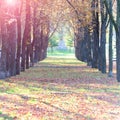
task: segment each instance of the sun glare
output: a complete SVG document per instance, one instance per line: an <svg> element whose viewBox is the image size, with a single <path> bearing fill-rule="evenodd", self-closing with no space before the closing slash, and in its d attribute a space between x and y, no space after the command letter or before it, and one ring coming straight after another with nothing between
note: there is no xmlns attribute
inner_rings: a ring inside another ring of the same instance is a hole
<svg viewBox="0 0 120 120"><path fill-rule="evenodd" d="M11 6L14 6L16 4L16 0L6 0L6 3Z"/></svg>

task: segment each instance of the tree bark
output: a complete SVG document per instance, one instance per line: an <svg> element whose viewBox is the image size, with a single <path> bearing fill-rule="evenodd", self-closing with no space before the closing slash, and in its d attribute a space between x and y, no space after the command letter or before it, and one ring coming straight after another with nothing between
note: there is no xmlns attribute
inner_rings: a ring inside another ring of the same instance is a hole
<svg viewBox="0 0 120 120"><path fill-rule="evenodd" d="M16 52L17 38L17 31L16 33L17 29L17 26L15 18L13 21L11 20L12 21L9 25L8 23L8 44L9 46L8 51L9 55L8 53L9 59L8 63L9 61L9 69L8 67L10 76L12 76L16 75Z"/></svg>
<svg viewBox="0 0 120 120"><path fill-rule="evenodd" d="M100 58L98 59L101 59L99 67L100 66L101 66L100 69L102 73L106 73L106 21L103 21L103 22L101 26L101 39L100 52Z"/></svg>
<svg viewBox="0 0 120 120"><path fill-rule="evenodd" d="M87 35L86 40L86 46L87 56L86 54L87 58L87 65L90 66L91 66L92 58L91 49L92 51L91 46L91 38L90 33L89 26L87 26L86 31L86 37Z"/></svg>
<svg viewBox="0 0 120 120"><path fill-rule="evenodd" d="M0 65L0 79L4 79L6 77L7 71L7 67L6 69L7 63L7 51L8 47L7 38L7 27L5 21L5 17L2 16L1 23L1 30L2 44L1 58Z"/></svg>
<svg viewBox="0 0 120 120"><path fill-rule="evenodd" d="M98 64L99 56L98 57L99 53L99 18L98 11L93 11L93 27L94 25L93 30L93 53L92 64L92 68L98 68ZM98 0L95 2L95 0L93 0L92 5L92 7L97 9L98 7Z"/></svg>
<svg viewBox="0 0 120 120"><path fill-rule="evenodd" d="M100 37L100 47L99 62L99 69L102 73L106 73L106 35L107 21L107 16L108 16L107 12L105 8L104 2L105 1L101 0L100 3L101 18L101 30L100 34L101 32Z"/></svg>
<svg viewBox="0 0 120 120"><path fill-rule="evenodd" d="M25 68L29 68L29 61L30 51L29 46L31 43L31 27L30 18L31 20L30 13L30 1L28 0L26 0L26 15L25 28L23 36L22 45L22 54L21 69L23 71L25 71Z"/></svg>
<svg viewBox="0 0 120 120"><path fill-rule="evenodd" d="M22 43L21 38L22 40L21 35L21 12L22 6L19 6L21 7L16 9L16 14L15 12L16 16L19 16L15 18L17 19L17 53L16 57L17 55L16 60L16 74L20 74L21 68L20 63L22 62L20 61L21 55L21 41ZM20 10L19 11L19 9L20 9Z"/></svg>
<svg viewBox="0 0 120 120"><path fill-rule="evenodd" d="M116 32L116 49L117 59L116 64L117 62L117 79L119 83L120 81L120 0L117 0L117 20L118 28L118 32Z"/></svg>
<svg viewBox="0 0 120 120"><path fill-rule="evenodd" d="M113 56L112 44L113 32L113 25L111 19L109 25L110 25L109 28L109 69L108 76L111 77L113 76L113 72L112 74L113 68L113 60L112 62ZM112 0L109 0L109 8L112 14Z"/></svg>

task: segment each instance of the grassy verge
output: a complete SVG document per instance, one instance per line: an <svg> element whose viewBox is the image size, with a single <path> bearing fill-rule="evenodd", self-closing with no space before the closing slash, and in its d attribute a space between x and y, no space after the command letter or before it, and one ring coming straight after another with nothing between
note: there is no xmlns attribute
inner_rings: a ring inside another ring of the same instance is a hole
<svg viewBox="0 0 120 120"><path fill-rule="evenodd" d="M53 57L51 56L55 57L57 56L58 57L74 57L75 55L74 54L74 50L72 49L70 50L58 50L50 51L49 49L47 54L49 57Z"/></svg>

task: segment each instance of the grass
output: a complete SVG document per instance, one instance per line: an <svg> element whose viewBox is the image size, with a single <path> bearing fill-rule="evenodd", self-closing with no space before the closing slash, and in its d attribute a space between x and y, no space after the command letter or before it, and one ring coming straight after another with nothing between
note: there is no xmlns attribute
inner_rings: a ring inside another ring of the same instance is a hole
<svg viewBox="0 0 120 120"><path fill-rule="evenodd" d="M68 50L57 50L55 49L52 53L49 49L48 51L47 55L48 53L48 56L52 57L50 56L57 57L55 56L59 57L63 56L64 57L74 57L75 55L74 54L75 50L74 49Z"/></svg>
<svg viewBox="0 0 120 120"><path fill-rule="evenodd" d="M101 74L98 70L87 67L85 63L78 61L74 58L70 57L66 58L55 57L51 56L37 64L33 67L17 76L12 77L5 80L0 80L0 120L58 120L114 120L119 120L120 116L120 84L116 82L115 76L112 78L108 78L106 74Z"/></svg>

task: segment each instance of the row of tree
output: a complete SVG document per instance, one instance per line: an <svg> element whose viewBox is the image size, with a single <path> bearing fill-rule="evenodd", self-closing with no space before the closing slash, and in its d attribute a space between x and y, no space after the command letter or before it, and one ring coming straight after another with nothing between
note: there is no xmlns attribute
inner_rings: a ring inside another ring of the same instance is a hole
<svg viewBox="0 0 120 120"><path fill-rule="evenodd" d="M102 73L106 73L106 31L109 26L109 76L112 76L112 43L113 25L116 33L116 46L117 58L116 62L117 66L117 79L120 83L120 42L119 38L120 34L120 0L112 1L114 0L54 0L13 0L15 4L13 5L7 4L7 0L2 0L4 1L0 1L0 27L2 43L0 63L0 77L3 78L14 75L20 74L20 71L24 71L37 62L46 58L47 54L48 41L59 27L63 27L66 23L74 34L74 38L75 54L78 60L82 60L82 61L86 62L94 68L98 68ZM113 12L113 8L116 8L116 19L114 16Z"/></svg>
<svg viewBox="0 0 120 120"><path fill-rule="evenodd" d="M86 1L82 1L82 5L83 4L87 6L87 2L89 2L89 6L91 6L91 21L89 23L79 27L76 27L77 29L75 33L75 39L76 57L80 60L86 62L94 68L95 68L99 69L102 73L106 73L106 40L107 30L109 30L109 71L109 75L110 77L114 75L112 74L113 68L113 50L112 46L113 40L113 27L114 25L116 36L116 62L117 70L116 68L117 74L117 79L119 83L120 81L120 29L120 0L88 0ZM81 24L81 19L79 19L79 9L76 9L76 1L71 1L67 0L69 4L74 10L74 11L78 17L78 24ZM89 11L90 9L89 7L86 7ZM85 13L84 11L84 15L86 15ZM113 11L114 8L114 13Z"/></svg>
<svg viewBox="0 0 120 120"><path fill-rule="evenodd" d="M11 2L8 0L4 0L0 1L0 29L1 47L0 68L0 78L6 78L6 77L15 75L20 74L21 71L25 71L25 69L27 69L35 63L42 60L46 58L47 54L48 41L53 35L59 26L62 26L59 24L63 24L64 21L67 21L68 18L65 13L69 14L68 8L67 8L66 4L67 3L63 4L64 2L60 0L52 0L54 1L48 0L12 0Z"/></svg>
<svg viewBox="0 0 120 120"><path fill-rule="evenodd" d="M29 0L25 0L17 1L13 0L14 4L10 3L6 0L2 0L4 1L0 1L0 18L1 32L2 46L1 50L0 67L0 78L4 78L8 76L12 76L18 74L20 74L20 71L24 71L34 64L34 62L37 62L45 58L48 44L49 28L49 18L44 12L44 11L39 8L40 4L37 3L39 2L33 2Z"/></svg>

